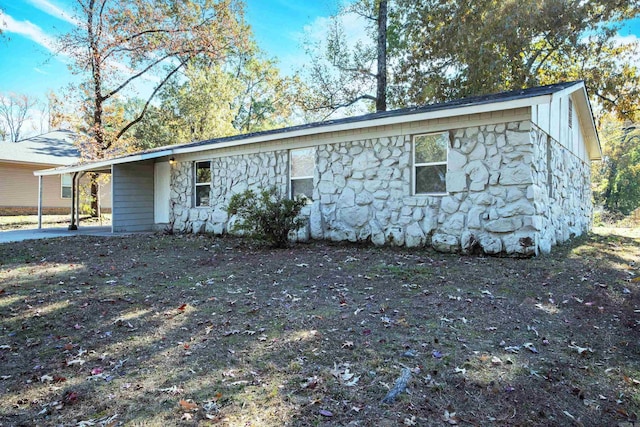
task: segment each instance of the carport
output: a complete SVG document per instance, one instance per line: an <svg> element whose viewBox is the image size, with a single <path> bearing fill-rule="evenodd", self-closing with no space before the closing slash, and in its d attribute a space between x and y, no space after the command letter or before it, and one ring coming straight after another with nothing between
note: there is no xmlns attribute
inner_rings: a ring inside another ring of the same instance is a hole
<svg viewBox="0 0 640 427"><path fill-rule="evenodd" d="M43 170L33 172L39 179L38 204L38 228L42 228L42 176L72 174L72 193L70 209L70 219L69 230L77 230L80 201L79 183L81 178L87 173L110 174L112 188L111 195L112 217L111 232L128 232L151 231L169 222L169 158L173 155L173 150L162 150L89 163Z"/></svg>

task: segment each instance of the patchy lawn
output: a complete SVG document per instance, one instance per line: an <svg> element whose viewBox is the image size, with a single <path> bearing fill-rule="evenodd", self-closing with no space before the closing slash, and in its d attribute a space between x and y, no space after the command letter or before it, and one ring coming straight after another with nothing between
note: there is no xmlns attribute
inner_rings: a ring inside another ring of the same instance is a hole
<svg viewBox="0 0 640 427"><path fill-rule="evenodd" d="M23 229L30 229L37 228L38 224L38 219L37 215L0 215L0 231L16 230ZM42 215L42 227L46 228L67 227L70 222L70 215ZM80 225L107 226L111 225L111 214L102 214L100 219L86 215L81 215L80 220Z"/></svg>
<svg viewBox="0 0 640 427"><path fill-rule="evenodd" d="M632 426L640 412L640 236L626 232L617 236L609 230L555 249L553 256L525 259L464 257L423 250L392 249L312 243L287 250L272 250L235 239L198 236L77 237L0 245L0 425L22 426L211 425L250 426L311 425L388 426L407 425ZM402 373L411 375L405 392L381 404Z"/></svg>

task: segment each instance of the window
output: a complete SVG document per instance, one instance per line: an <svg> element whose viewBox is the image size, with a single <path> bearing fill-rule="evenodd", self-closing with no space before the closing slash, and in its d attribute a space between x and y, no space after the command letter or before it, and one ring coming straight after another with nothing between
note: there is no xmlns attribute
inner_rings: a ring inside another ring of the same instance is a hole
<svg viewBox="0 0 640 427"><path fill-rule="evenodd" d="M443 133L419 135L414 137L414 194L441 194L446 193L446 183L447 155L449 143L449 135L447 131Z"/></svg>
<svg viewBox="0 0 640 427"><path fill-rule="evenodd" d="M195 185L195 207L201 207L210 206L211 184L211 161L195 162L195 177L194 181Z"/></svg>
<svg viewBox="0 0 640 427"><path fill-rule="evenodd" d="M313 178L315 166L315 157L313 148L290 150L290 195L292 198L298 195L306 196L311 201L313 192Z"/></svg>
<svg viewBox="0 0 640 427"><path fill-rule="evenodd" d="M66 199L70 199L72 196L72 175L70 174L62 174L61 177L61 198Z"/></svg>

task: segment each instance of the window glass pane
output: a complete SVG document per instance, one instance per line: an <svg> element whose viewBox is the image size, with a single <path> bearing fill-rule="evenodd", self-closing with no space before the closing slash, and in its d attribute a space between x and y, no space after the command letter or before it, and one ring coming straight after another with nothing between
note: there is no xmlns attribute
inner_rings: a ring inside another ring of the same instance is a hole
<svg viewBox="0 0 640 427"><path fill-rule="evenodd" d="M201 185L203 186L196 186L196 198L195 205L198 206L209 206L210 204L210 186L206 185Z"/></svg>
<svg viewBox="0 0 640 427"><path fill-rule="evenodd" d="M447 158L447 149L449 142L448 133L440 133L442 134L421 135L415 137L415 164L438 162L446 162Z"/></svg>
<svg viewBox="0 0 640 427"><path fill-rule="evenodd" d="M420 166L416 168L416 193L446 193L446 164L442 164L440 165Z"/></svg>
<svg viewBox="0 0 640 427"><path fill-rule="evenodd" d="M71 186L63 186L62 189L61 197L64 198L71 198L72 196L72 190Z"/></svg>
<svg viewBox="0 0 640 427"><path fill-rule="evenodd" d="M70 174L64 174L62 175L61 176L61 182L62 186L66 186L71 187L72 185L72 175Z"/></svg>
<svg viewBox="0 0 640 427"><path fill-rule="evenodd" d="M307 179L296 179L291 181L292 197L299 195L304 195L310 200L312 199L313 189L313 181L312 177Z"/></svg>
<svg viewBox="0 0 640 427"><path fill-rule="evenodd" d="M315 157L313 148L307 148L305 149L291 150L291 178L313 176L315 165Z"/></svg>
<svg viewBox="0 0 640 427"><path fill-rule="evenodd" d="M211 173L210 162L196 162L196 183L206 183L211 182Z"/></svg>

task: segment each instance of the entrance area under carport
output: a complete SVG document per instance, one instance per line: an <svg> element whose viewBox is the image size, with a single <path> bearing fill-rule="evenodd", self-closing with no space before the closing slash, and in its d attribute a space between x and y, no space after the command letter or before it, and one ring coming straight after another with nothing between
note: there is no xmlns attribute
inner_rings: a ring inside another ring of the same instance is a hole
<svg viewBox="0 0 640 427"><path fill-rule="evenodd" d="M80 206L79 187L79 180L88 173L111 174L111 206L112 211L111 232L115 233L130 232L142 232L159 230L167 227L169 222L170 172L170 156L173 152L161 151L80 165L37 171L33 173L39 177L41 182L43 176L51 175L72 174L73 179L69 231L78 230L78 215ZM42 226L42 212L41 208L42 192L40 187L39 195L38 226Z"/></svg>

